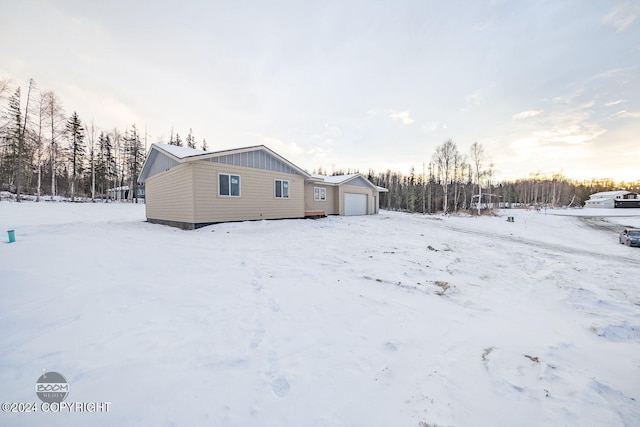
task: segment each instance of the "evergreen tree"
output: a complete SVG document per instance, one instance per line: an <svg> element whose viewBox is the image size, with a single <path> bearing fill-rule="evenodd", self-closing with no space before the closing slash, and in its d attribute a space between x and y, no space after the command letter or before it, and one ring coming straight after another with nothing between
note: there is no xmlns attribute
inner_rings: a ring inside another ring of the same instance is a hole
<svg viewBox="0 0 640 427"><path fill-rule="evenodd" d="M196 142L192 132L192 131L191 127L189 130L189 135L188 133L186 141L188 149L189 148L196 149Z"/></svg>
<svg viewBox="0 0 640 427"><path fill-rule="evenodd" d="M203 139L201 149L204 151L208 151L208 147L207 144L206 139Z"/></svg>
<svg viewBox="0 0 640 427"><path fill-rule="evenodd" d="M29 154L29 148L26 140L28 132L27 128L29 112L30 112L29 106L30 102L32 89L35 87L35 81L30 78L27 95L24 118L21 126L19 130L18 143L17 171L16 176L16 200L20 202L21 185L24 179L29 178L29 172L31 169L31 157ZM25 187L29 187L25 182Z"/></svg>
<svg viewBox="0 0 640 427"><path fill-rule="evenodd" d="M98 149L96 165L96 183L99 193L104 195L108 189L113 178L115 170L115 161L111 139L110 135L103 132L101 132L98 139Z"/></svg>
<svg viewBox="0 0 640 427"><path fill-rule="evenodd" d="M4 114L5 123L3 127L3 135L5 152L3 158L3 175L8 185L10 191L14 188L17 169L19 144L22 116L20 106L20 100L21 94L19 86L9 98L6 112Z"/></svg>
<svg viewBox="0 0 640 427"><path fill-rule="evenodd" d="M69 148L69 160L71 163L71 200L75 201L76 190L78 185L78 176L83 172L83 162L86 151L84 141L85 134L80 120L76 112L74 112L67 122L66 130L70 145Z"/></svg>
<svg viewBox="0 0 640 427"><path fill-rule="evenodd" d="M174 134L174 130L172 125L169 141L169 145L177 145L175 139Z"/></svg>
<svg viewBox="0 0 640 427"><path fill-rule="evenodd" d="M31 151L27 141L27 112L23 117L21 109L21 90L19 86L8 99L8 107L4 115L5 123L2 129L2 138L4 141L4 152L2 166L2 176L7 183L10 190L15 188L17 201L19 201L23 183L25 183L29 174L31 163ZM34 82L30 81L29 95ZM26 111L28 112L28 101Z"/></svg>
<svg viewBox="0 0 640 427"><path fill-rule="evenodd" d="M126 162L129 176L129 200L135 200L136 204L138 202L137 193L137 181L144 159L145 154L135 123L132 127L131 132L125 136L125 151L127 158Z"/></svg>

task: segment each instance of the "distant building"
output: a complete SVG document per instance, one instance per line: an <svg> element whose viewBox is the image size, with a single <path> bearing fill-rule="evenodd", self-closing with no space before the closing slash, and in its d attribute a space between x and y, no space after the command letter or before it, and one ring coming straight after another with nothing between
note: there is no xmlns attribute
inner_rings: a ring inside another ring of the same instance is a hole
<svg viewBox="0 0 640 427"><path fill-rule="evenodd" d="M128 200L134 196L133 194L130 194L129 186L120 186L122 187L111 188L107 190L107 197L111 200ZM137 193L136 195L138 199L144 200L145 196L144 185L137 185Z"/></svg>
<svg viewBox="0 0 640 427"><path fill-rule="evenodd" d="M585 207L590 208L640 208L640 198L637 193L635 193L628 191L621 190L619 191L610 191L595 193L591 195L589 199L585 203Z"/></svg>

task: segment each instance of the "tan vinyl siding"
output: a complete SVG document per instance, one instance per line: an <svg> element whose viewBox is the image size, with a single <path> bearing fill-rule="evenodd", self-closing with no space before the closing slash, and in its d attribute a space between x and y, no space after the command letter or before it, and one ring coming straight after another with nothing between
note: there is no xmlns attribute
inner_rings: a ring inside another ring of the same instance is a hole
<svg viewBox="0 0 640 427"><path fill-rule="evenodd" d="M193 162L195 182L195 223L217 222L264 219L299 218L304 216L304 176L273 171L202 161ZM219 173L239 175L241 184L240 197L218 196L218 177ZM289 199L277 199L274 192L276 179L289 181Z"/></svg>
<svg viewBox="0 0 640 427"><path fill-rule="evenodd" d="M371 188L367 188L359 186L341 185L339 188L339 215L345 215L344 202L344 193L348 193L367 194L367 214L374 214L376 213L371 211L371 197L377 195L377 191L375 191Z"/></svg>
<svg viewBox="0 0 640 427"><path fill-rule="evenodd" d="M153 176L147 179L145 183L146 199L146 212L147 218L152 219L173 221L189 223L193 223L193 198L194 194L193 187L193 168L191 164L181 164L165 172Z"/></svg>
<svg viewBox="0 0 640 427"><path fill-rule="evenodd" d="M338 214L338 206L337 199L338 187L334 186L319 184L305 183L304 189L305 211L323 211L328 215ZM314 187L325 188L326 190L326 201L314 201Z"/></svg>

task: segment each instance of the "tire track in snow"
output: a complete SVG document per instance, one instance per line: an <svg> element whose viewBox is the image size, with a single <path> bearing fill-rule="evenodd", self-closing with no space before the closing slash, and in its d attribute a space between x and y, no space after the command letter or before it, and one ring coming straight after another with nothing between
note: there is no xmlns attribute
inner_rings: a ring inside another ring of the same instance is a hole
<svg viewBox="0 0 640 427"><path fill-rule="evenodd" d="M600 217L579 217L579 220L583 223L588 227L596 230L618 234L625 226L608 222L604 218Z"/></svg>
<svg viewBox="0 0 640 427"><path fill-rule="evenodd" d="M516 243L530 246L541 249L572 255L582 255L587 256L601 260L619 261L628 263L637 264L639 260L633 258L596 252L588 250L551 243L527 239L511 235L508 236L496 234L484 231L466 229L448 225L444 225L445 229L464 234L480 236L494 240L506 241L510 243Z"/></svg>

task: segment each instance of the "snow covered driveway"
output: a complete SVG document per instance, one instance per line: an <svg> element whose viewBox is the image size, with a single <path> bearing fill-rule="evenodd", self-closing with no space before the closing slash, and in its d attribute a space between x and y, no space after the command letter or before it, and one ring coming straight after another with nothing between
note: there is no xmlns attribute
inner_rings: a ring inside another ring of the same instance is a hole
<svg viewBox="0 0 640 427"><path fill-rule="evenodd" d="M16 243L0 243L0 363L0 402L40 402L33 387L44 370L62 373L71 387L66 402L111 402L109 413L0 413L0 425L299 426L444 426L637 425L640 418L640 250L619 245L615 233L594 229L578 218L516 210L502 212L500 217L441 217L384 212L376 216L230 223L189 231L144 223L144 206L122 204L0 203L0 232L16 229ZM618 217L611 224L634 224Z"/></svg>

